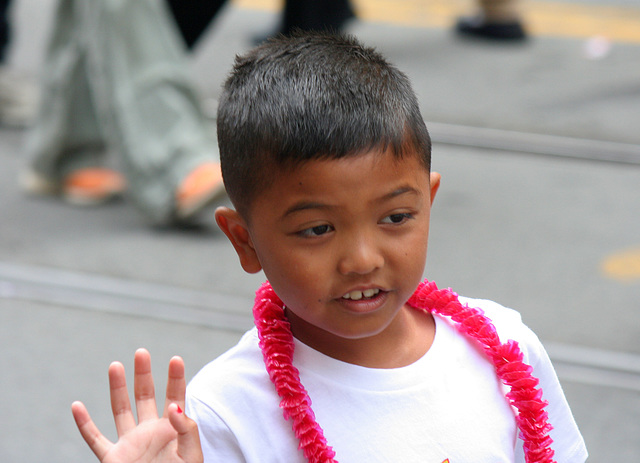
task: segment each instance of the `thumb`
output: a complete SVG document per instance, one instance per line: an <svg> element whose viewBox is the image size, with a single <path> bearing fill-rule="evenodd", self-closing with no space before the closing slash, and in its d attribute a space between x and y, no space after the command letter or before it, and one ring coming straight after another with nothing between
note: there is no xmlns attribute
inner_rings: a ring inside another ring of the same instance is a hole
<svg viewBox="0 0 640 463"><path fill-rule="evenodd" d="M168 409L170 422L178 434L177 443L178 448L177 451L178 455L185 461L196 463L203 463L203 457L197 424L186 416L176 403L170 405Z"/></svg>

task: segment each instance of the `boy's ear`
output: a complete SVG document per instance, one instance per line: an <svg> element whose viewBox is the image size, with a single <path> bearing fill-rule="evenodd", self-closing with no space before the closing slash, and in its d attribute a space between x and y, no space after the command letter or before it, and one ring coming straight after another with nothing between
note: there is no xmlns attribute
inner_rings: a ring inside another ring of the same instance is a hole
<svg viewBox="0 0 640 463"><path fill-rule="evenodd" d="M246 223L237 211L226 207L219 207L215 212L215 218L218 225L228 238L233 246L239 258L242 267L248 273L258 273L262 268L254 248Z"/></svg>
<svg viewBox="0 0 640 463"><path fill-rule="evenodd" d="M430 200L432 205L434 200L434 199L438 190L440 186L441 178L441 174L440 174L436 172L431 172L430 175Z"/></svg>

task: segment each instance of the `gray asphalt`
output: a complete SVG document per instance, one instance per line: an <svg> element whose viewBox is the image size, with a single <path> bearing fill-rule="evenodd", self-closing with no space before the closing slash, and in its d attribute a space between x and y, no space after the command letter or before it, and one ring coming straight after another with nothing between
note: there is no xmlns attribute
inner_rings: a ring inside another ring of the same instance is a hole
<svg viewBox="0 0 640 463"><path fill-rule="evenodd" d="M594 462L617 461L632 462L640 459L640 280L637 259L626 262L627 279L605 272L603 263L613 255L633 256L640 245L640 44L614 44L611 54L597 61L584 58L584 40L540 37L525 46L500 46L459 41L447 30L408 28L382 24L354 23L351 31L381 50L412 77L434 139L434 168L444 175L434 208L429 257L425 276L468 296L494 299L519 311L548 347ZM188 376L229 347L252 322L249 316L252 294L264 277L243 274L233 251L208 215L199 229L163 230L149 228L131 205L123 201L94 209L75 208L51 199L26 198L18 188L17 175L24 168L23 131L0 128L0 406L0 461L34 463L94 461L73 423L69 409L72 400L83 400L106 435L115 437L109 410L106 371L110 361L120 360L131 369L133 352L142 345L152 352L160 395L168 359L177 353L185 358ZM214 107L221 82L235 54L249 48L252 35L268 30L274 19L271 13L232 9L226 10L193 58L194 78L208 107ZM12 62L27 73L37 73L53 1L23 0L18 9L18 39Z"/></svg>

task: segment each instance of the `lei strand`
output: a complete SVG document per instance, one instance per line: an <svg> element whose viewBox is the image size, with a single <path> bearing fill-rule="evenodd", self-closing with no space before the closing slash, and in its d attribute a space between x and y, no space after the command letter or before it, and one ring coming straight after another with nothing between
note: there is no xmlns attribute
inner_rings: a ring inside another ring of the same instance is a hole
<svg viewBox="0 0 640 463"><path fill-rule="evenodd" d="M480 309L472 308L459 302L457 294L450 290L439 290L435 283L424 281L419 286L407 303L415 309L448 317L455 322L457 330L477 342L494 365L499 379L511 389L505 396L518 412L516 419L524 445L526 463L556 463L553 459L554 452L550 447L552 440L548 434L552 427L547 421L548 415L544 408L548 403L542 399L542 389L537 389L538 379L532 376L532 367L523 362L523 355L519 348L518 343L512 340L502 344L493 325ZM293 365L294 342L289 323L286 317L283 304L267 281L257 292L253 313L267 372L281 400L280 405L285 419L291 419L293 430L306 459L311 463L336 463L334 450L328 445L322 429L316 421L308 394L300 380L299 371Z"/></svg>

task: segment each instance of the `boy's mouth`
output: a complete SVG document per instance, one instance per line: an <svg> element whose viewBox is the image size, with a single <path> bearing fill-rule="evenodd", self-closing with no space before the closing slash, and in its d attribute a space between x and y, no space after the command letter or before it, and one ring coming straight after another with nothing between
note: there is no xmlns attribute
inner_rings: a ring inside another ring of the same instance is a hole
<svg viewBox="0 0 640 463"><path fill-rule="evenodd" d="M352 291L342 296L342 299L352 300L357 301L357 300L366 299L374 297L379 294L380 290L378 289L367 289L363 291L357 290Z"/></svg>

